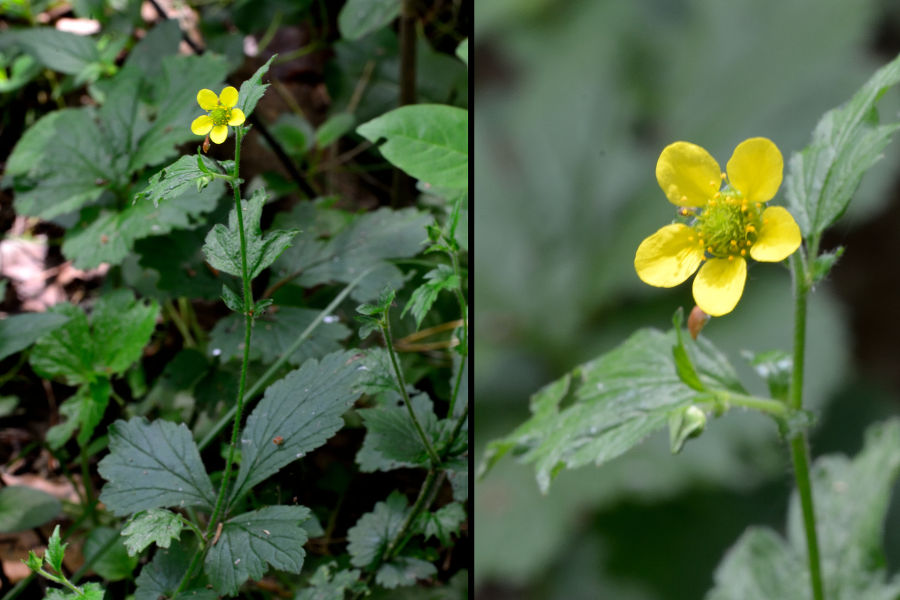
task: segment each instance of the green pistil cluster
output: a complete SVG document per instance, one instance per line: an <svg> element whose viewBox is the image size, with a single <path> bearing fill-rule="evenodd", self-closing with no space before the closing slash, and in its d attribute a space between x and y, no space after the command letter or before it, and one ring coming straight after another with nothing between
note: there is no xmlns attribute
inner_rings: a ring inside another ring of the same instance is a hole
<svg viewBox="0 0 900 600"><path fill-rule="evenodd" d="M729 258L746 256L757 238L761 223L760 214L762 207L759 203L755 204L748 203L739 192L729 187L716 194L696 217L694 228L698 235L697 243L703 248L708 258Z"/></svg>
<svg viewBox="0 0 900 600"><path fill-rule="evenodd" d="M231 118L231 110L225 107L219 107L210 111L209 115L213 122L214 126L226 125Z"/></svg>

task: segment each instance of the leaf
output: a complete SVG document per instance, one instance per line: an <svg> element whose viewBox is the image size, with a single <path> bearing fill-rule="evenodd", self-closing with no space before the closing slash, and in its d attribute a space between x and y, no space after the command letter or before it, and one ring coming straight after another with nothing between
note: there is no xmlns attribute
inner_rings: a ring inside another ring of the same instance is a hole
<svg viewBox="0 0 900 600"><path fill-rule="evenodd" d="M418 104L397 108L357 127L357 132L374 144L383 137L388 140L378 148L387 160L410 175L432 185L454 189L468 188L468 111L460 108L434 104Z"/></svg>
<svg viewBox="0 0 900 600"><path fill-rule="evenodd" d="M366 436L356 458L362 472L385 471L406 467L410 468L427 466L430 460L427 452L405 406L395 406L361 409L357 411L362 418L367 431ZM432 408L432 403L427 394L421 394L410 399L414 411L425 433L433 443L439 435L438 420Z"/></svg>
<svg viewBox="0 0 900 600"><path fill-rule="evenodd" d="M589 464L600 465L622 454L639 443L649 434L667 426L670 415L692 404L698 393L683 382L677 373L672 351L677 339L673 330L665 333L652 329L641 329L616 348L594 360L577 367L564 377L549 384L532 396L530 404L531 418L506 437L489 443L480 471L482 473L513 449L521 462L536 463L538 485L545 494L553 477L563 468L575 468ZM739 391L743 389L727 359L702 337L693 343L686 341L686 348L700 380L706 387Z"/></svg>
<svg viewBox="0 0 900 600"><path fill-rule="evenodd" d="M82 448L86 448L93 436L94 430L102 420L109 402L112 391L111 382L107 377L100 377L93 381L80 387L76 396L78 405L78 432L77 441Z"/></svg>
<svg viewBox="0 0 900 600"><path fill-rule="evenodd" d="M900 120L880 125L875 106L884 93L900 81L900 55L891 62L881 68L861 87L847 103L826 113L816 126L811 143L799 153L792 155L785 185L788 204L805 237L817 238L844 213L865 172L879 160L892 135L900 125Z"/></svg>
<svg viewBox="0 0 900 600"><path fill-rule="evenodd" d="M319 310L287 306L278 306L257 319L254 325L250 355L252 360L259 360L265 364L271 364L277 360L286 352L299 336L319 315ZM293 354L288 357L288 363L298 366L308 359L321 357L342 348L340 341L345 339L351 334L351 330L337 320L325 319ZM211 331L208 349L209 355L219 356L222 361L241 360L243 353L243 316L234 314L221 319Z"/></svg>
<svg viewBox="0 0 900 600"><path fill-rule="evenodd" d="M449 265L442 264L430 271L424 277L427 281L413 291L407 304L401 314L401 319L409 310L415 318L417 329L421 327L421 323L442 290L447 290L451 291L460 287L460 279Z"/></svg>
<svg viewBox="0 0 900 600"><path fill-rule="evenodd" d="M197 230L175 230L164 236L157 236L138 240L135 244L135 250L139 256L139 265L145 269L154 271L158 274L153 295L161 299L185 297L215 300L221 291L222 281L207 265L201 248L205 235ZM148 272L148 278L155 277L154 273Z"/></svg>
<svg viewBox="0 0 900 600"><path fill-rule="evenodd" d="M67 303L61 303L50 308L49 313L56 314L67 319L66 323L38 339L30 355L29 362L36 373L46 378L63 377L67 383L74 385L89 382L93 375L93 342L87 317L78 307Z"/></svg>
<svg viewBox="0 0 900 600"><path fill-rule="evenodd" d="M44 557L47 563L58 573L62 573L62 564L68 543L62 543L60 538L59 525L56 525L48 541L48 546Z"/></svg>
<svg viewBox="0 0 900 600"><path fill-rule="evenodd" d="M466 65L468 67L469 52L468 43L468 38L461 42L457 47L455 53Z"/></svg>
<svg viewBox="0 0 900 600"><path fill-rule="evenodd" d="M333 561L326 564L321 565L310 578L305 588L298 591L295 600L344 600L347 591L355 589L359 586L359 571L355 569L333 571L336 567L337 563Z"/></svg>
<svg viewBox="0 0 900 600"><path fill-rule="evenodd" d="M70 317L64 314L51 312L43 313L27 313L10 316L0 321L0 360L28 347L39 338L55 330L67 322Z"/></svg>
<svg viewBox="0 0 900 600"><path fill-rule="evenodd" d="M96 347L95 356L95 370L113 374L121 374L141 357L144 348L149 342L159 315L159 305L153 300L145 302L135 299L131 291L121 289L106 293L98 299L91 317L92 336Z"/></svg>
<svg viewBox="0 0 900 600"><path fill-rule="evenodd" d="M48 589L44 600L104 600L105 596L105 592L99 583L90 582L76 588L78 592L69 591L68 589L54 588Z"/></svg>
<svg viewBox="0 0 900 600"><path fill-rule="evenodd" d="M400 15L401 0L348 0L341 10L338 16L338 26L341 36L347 40L356 40L363 37L369 33L387 25Z"/></svg>
<svg viewBox="0 0 900 600"><path fill-rule="evenodd" d="M392 589L402 586L414 585L417 580L426 578L437 574L437 568L431 563L421 559L407 556L399 556L380 566L376 575L375 582L386 588Z"/></svg>
<svg viewBox="0 0 900 600"><path fill-rule="evenodd" d="M120 534L126 538L124 543L129 556L136 556L150 545L155 543L161 548L169 548L172 540L179 540L183 526L183 522L180 516L165 509L150 509L150 510L134 514Z"/></svg>
<svg viewBox="0 0 900 600"><path fill-rule="evenodd" d="M900 594L900 577L886 581L884 553L882 549L883 524L888 510L891 492L900 470L900 421L894 419L871 426L867 432L863 450L852 460L840 455L828 455L817 460L811 472L822 568L826 597L834 600L891 599ZM769 529L750 529L729 551L715 574L716 586L706 598L710 600L725 600L754 597L767 598L803 598L811 596L806 555L806 544L799 502L796 492L792 497L788 517L788 541Z"/></svg>
<svg viewBox="0 0 900 600"><path fill-rule="evenodd" d="M119 420L109 427L109 454L98 464L98 471L107 482L99 498L116 516L123 516L151 508L197 506L211 511L215 498L215 493L189 429L184 425L161 420L150 423L141 418L134 418L127 422Z"/></svg>
<svg viewBox="0 0 900 600"><path fill-rule="evenodd" d="M231 504L256 485L287 465L322 445L343 426L342 414L353 405L359 394L356 389L358 365L354 364L354 354L350 352L336 352L326 356L319 361L311 359L276 383L268 387L263 398L252 412L241 435L241 463L230 498ZM284 441L278 445L272 441L280 436Z"/></svg>
<svg viewBox="0 0 900 600"><path fill-rule="evenodd" d="M239 97L238 106L244 113L246 117L250 116L254 110L259 100L261 99L270 84L262 84L262 78L268 71L272 61L277 57L276 53L247 80L242 83L239 90Z"/></svg>
<svg viewBox="0 0 900 600"><path fill-rule="evenodd" d="M148 31L146 35L132 48L123 66L125 67L134 66L145 74L147 78L156 78L162 74L162 64L161 59L165 56L177 54L181 38L181 33L177 19L170 19L158 23Z"/></svg>
<svg viewBox="0 0 900 600"><path fill-rule="evenodd" d="M190 229L203 222L201 216L214 210L224 190L222 182L217 180L198 192L194 186L180 194L167 197L165 201L156 206L146 201L137 202L120 212L104 211L98 217L67 230L62 249L65 256L73 261L74 266L81 269L92 269L103 263L118 265L133 252L136 240L166 234L176 229Z"/></svg>
<svg viewBox="0 0 900 600"><path fill-rule="evenodd" d="M288 215L276 215L274 227L299 226L304 227L304 235L277 260L273 268L281 276L297 276L299 285L310 287L325 283L349 283L369 267L378 267L363 279L351 293L352 298L363 301L376 297L386 284L398 289L402 287L403 277L401 272L386 260L413 256L422 251L425 238L425 228L433 219L427 214L411 208L396 211L384 208L357 216L341 211L325 211L303 203ZM314 231L308 231L309 223L324 212L349 218L349 222L335 233L328 223L314 223ZM322 235L329 236L328 240L315 239Z"/></svg>
<svg viewBox="0 0 900 600"><path fill-rule="evenodd" d="M292 573L300 573L305 557L303 546L307 539L307 534L300 524L309 518L310 509L300 506L285 506L277 505L238 515L225 522L218 542L210 547L204 562L204 570L217 591L224 594L236 594L241 584L249 578L260 580L270 567Z"/></svg>
<svg viewBox="0 0 900 600"><path fill-rule="evenodd" d="M318 128L315 135L316 143L319 148L325 148L338 140L339 138L352 129L356 122L354 115L347 113L338 113L331 116L323 123Z"/></svg>
<svg viewBox="0 0 900 600"><path fill-rule="evenodd" d="M88 534L84 541L83 552L86 560L90 561L93 570L107 581L117 581L131 578L139 560L136 556L132 558L126 550L118 530L107 527L95 527Z"/></svg>
<svg viewBox="0 0 900 600"><path fill-rule="evenodd" d="M156 551L152 561L144 566L135 581L136 585L134 600L157 600L161 597L170 598L179 586L196 549L193 542L173 544L171 548L161 548ZM188 590L179 593L179 597L189 598L193 600L216 600L220 597L213 589L206 589L206 577L201 572L194 575Z"/></svg>
<svg viewBox="0 0 900 600"><path fill-rule="evenodd" d="M742 355L747 360L761 378L766 381L771 396L776 399L787 400L788 392L793 369L793 358L791 354L780 350L773 350L754 354L746 350Z"/></svg>
<svg viewBox="0 0 900 600"><path fill-rule="evenodd" d="M244 233L246 244L246 259L249 279L253 279L276 260L290 244L293 237L300 231L296 229L286 230L273 230L262 236L260 225L262 210L266 200L266 192L258 188L249 201L241 201L243 215ZM238 277L242 277L242 256L236 209L232 209L229 215L229 224L227 228L221 224L216 224L207 236L203 249L209 263L212 267Z"/></svg>
<svg viewBox="0 0 900 600"><path fill-rule="evenodd" d="M24 486L8 486L0 489L0 533L14 533L38 527L52 520L60 515L62 508L61 503L53 496L40 490Z"/></svg>
<svg viewBox="0 0 900 600"><path fill-rule="evenodd" d="M347 550L351 557L351 565L358 567L367 567L382 556L388 544L400 531L406 515L408 504L406 497L398 491L394 490L385 501L377 503L372 511L363 515L352 528L348 529L348 543Z"/></svg>
<svg viewBox="0 0 900 600"><path fill-rule="evenodd" d="M147 187L137 194L134 199L135 204L150 201L157 207L161 200L171 201L190 191L196 192L201 185L208 185L212 178L199 167L197 155L185 155L170 165L162 169L149 178ZM215 161L202 155L200 159L208 170L214 173L221 172Z"/></svg>
<svg viewBox="0 0 900 600"><path fill-rule="evenodd" d="M69 32L60 31L52 27L35 27L26 29L15 29L4 32L6 39L4 45L13 44L18 45L45 66L55 71L71 75L76 75L82 72L87 66L100 60L95 44L90 37L77 35Z"/></svg>
<svg viewBox="0 0 900 600"><path fill-rule="evenodd" d="M424 534L426 540L435 537L443 545L448 547L451 543L451 535L458 534L460 527L467 517L464 507L459 502L453 502L442 507L436 511L424 513L419 526Z"/></svg>

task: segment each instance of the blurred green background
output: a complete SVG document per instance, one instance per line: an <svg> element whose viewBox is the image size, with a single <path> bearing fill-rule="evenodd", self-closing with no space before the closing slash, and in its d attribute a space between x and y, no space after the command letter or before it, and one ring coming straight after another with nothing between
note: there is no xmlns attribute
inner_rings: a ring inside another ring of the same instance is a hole
<svg viewBox="0 0 900 600"><path fill-rule="evenodd" d="M776 142L787 159L806 144L821 114L848 99L876 68L900 52L900 8L887 0L747 0L724 2L717 0L493 0L475 4L475 241L479 258L475 264L475 462L479 464L486 444L526 419L528 395L568 370L618 344L638 327L668 328L677 306L693 307L689 283L668 291L640 283L631 264L639 241L673 218L674 212L655 182L654 169L661 148L678 139L703 145L724 167L734 147L745 138L764 135ZM715 421L677 457L669 455L666 435L657 436L607 466L562 472L545 497L539 493L532 468L505 458L475 488L475 597L481 599L696 599L706 594L719 559L748 524L768 524L782 531L792 479L786 450L771 422L755 414L734 412ZM806 400L820 415L811 437L813 454L858 451L866 425L900 411L899 323L900 281L893 257L900 256L900 143L895 142L865 179L846 216L825 239L825 249L843 244L848 250L827 281L813 293L810 310ZM754 264L739 307L729 316L713 320L703 333L729 354L749 390L764 394L765 387L742 362L740 350L790 349L792 318L789 272L782 266ZM900 569L900 502L896 493L886 532L890 570ZM899 113L900 93L892 89L878 107L887 118Z"/></svg>

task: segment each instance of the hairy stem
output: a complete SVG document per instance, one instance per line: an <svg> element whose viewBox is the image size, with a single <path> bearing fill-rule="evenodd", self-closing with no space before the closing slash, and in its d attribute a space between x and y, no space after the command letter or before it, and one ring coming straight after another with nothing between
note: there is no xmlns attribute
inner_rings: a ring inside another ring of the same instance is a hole
<svg viewBox="0 0 900 600"><path fill-rule="evenodd" d="M824 600L824 590L821 572L819 549L813 498L809 472L810 459L806 436L803 431L794 435L790 440L791 452L797 489L801 504L807 548L812 594L813 600ZM788 400L791 408L801 411L803 404L803 380L805 355L807 308L809 285L804 259L798 251L791 258L791 266L793 279L795 310L793 370Z"/></svg>

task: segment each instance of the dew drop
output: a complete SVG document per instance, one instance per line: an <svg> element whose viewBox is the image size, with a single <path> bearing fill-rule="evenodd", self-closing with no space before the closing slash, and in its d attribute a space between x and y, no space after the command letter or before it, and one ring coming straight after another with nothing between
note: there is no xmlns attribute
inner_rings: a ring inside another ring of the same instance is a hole
<svg viewBox="0 0 900 600"><path fill-rule="evenodd" d="M328 324L334 323L338 321L339 317L335 315L328 315L323 318L323 321Z"/></svg>
<svg viewBox="0 0 900 600"><path fill-rule="evenodd" d="M211 353L212 353L213 356L218 356L222 354L222 350L219 348L214 348Z"/></svg>
<svg viewBox="0 0 900 600"><path fill-rule="evenodd" d="M234 561L234 565L238 565L241 561L241 559L239 558Z"/></svg>
<svg viewBox="0 0 900 600"><path fill-rule="evenodd" d="M367 366L363 365L361 365L356 369L359 371L366 371L368 370Z"/></svg>
<svg viewBox="0 0 900 600"><path fill-rule="evenodd" d="M294 456L297 458L302 458L300 457L304 456L304 453L300 452L302 453L298 453Z"/></svg>

